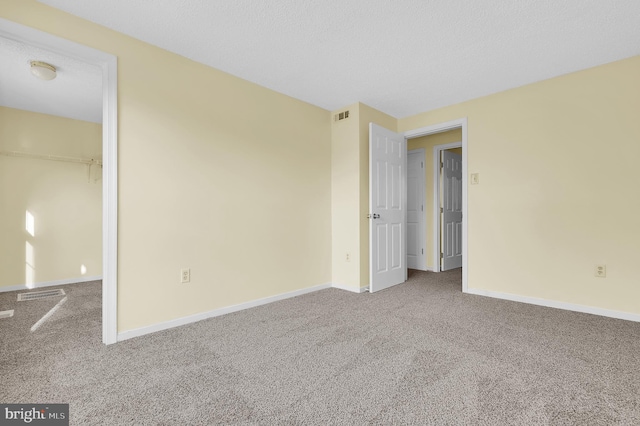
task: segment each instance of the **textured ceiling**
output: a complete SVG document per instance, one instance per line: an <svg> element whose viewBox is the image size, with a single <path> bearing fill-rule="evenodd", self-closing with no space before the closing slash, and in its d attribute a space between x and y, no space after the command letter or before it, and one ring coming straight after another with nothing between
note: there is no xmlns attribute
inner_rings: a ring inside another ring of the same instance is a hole
<svg viewBox="0 0 640 426"><path fill-rule="evenodd" d="M272 89L330 110L360 101L399 118L582 69L640 54L640 0L342 0L40 0L44 3Z"/></svg>
<svg viewBox="0 0 640 426"><path fill-rule="evenodd" d="M95 66L28 45L0 37L0 56L2 63L0 70L0 106L2 106L100 123L102 122L102 83L101 70ZM30 73L30 60L44 61L57 67L57 77L50 81L39 80Z"/></svg>

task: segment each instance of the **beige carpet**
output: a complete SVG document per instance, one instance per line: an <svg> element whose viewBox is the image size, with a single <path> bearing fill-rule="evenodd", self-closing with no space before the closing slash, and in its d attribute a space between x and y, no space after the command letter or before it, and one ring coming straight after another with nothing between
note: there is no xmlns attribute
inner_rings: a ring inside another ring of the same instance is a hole
<svg viewBox="0 0 640 426"><path fill-rule="evenodd" d="M33 332L29 329L62 298L15 303L15 293L0 293L0 310L16 309L15 318L0 320L0 401L16 403L70 402L71 424L138 425L254 424L269 425L357 425L361 424L508 425L640 425L640 324L462 294L459 270L440 274L412 272L408 283L374 294L356 294L330 289L104 347L100 341L100 283L65 286L67 301Z"/></svg>

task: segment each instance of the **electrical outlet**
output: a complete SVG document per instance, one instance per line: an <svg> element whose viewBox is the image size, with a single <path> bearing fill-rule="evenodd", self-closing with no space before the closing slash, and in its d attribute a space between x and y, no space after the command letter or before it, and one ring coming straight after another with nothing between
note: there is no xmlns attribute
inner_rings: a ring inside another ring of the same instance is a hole
<svg viewBox="0 0 640 426"><path fill-rule="evenodd" d="M185 269L181 269L181 283L186 283L190 282L190 269L188 268L183 268Z"/></svg>
<svg viewBox="0 0 640 426"><path fill-rule="evenodd" d="M606 265L602 264L603 265L596 265L595 267L595 271L594 275L597 277L604 278L606 277Z"/></svg>
<svg viewBox="0 0 640 426"><path fill-rule="evenodd" d="M346 253L346 262L350 262L350 253Z"/></svg>
<svg viewBox="0 0 640 426"><path fill-rule="evenodd" d="M471 184L474 185L479 184L479 173L475 173L471 174Z"/></svg>

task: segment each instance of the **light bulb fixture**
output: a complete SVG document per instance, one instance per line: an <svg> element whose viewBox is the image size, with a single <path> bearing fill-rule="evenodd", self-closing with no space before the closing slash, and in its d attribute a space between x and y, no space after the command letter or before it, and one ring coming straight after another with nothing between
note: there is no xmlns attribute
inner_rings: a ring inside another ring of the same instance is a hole
<svg viewBox="0 0 640 426"><path fill-rule="evenodd" d="M45 80L51 80L56 78L56 67L50 64L43 62L33 60L35 61L30 61L31 69L31 73L38 78Z"/></svg>

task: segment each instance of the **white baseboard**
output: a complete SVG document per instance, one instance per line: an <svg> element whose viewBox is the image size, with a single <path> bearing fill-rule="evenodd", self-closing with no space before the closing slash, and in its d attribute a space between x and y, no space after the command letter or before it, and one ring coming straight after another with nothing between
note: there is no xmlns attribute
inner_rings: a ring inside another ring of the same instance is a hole
<svg viewBox="0 0 640 426"><path fill-rule="evenodd" d="M176 327L235 312L255 307L298 296L325 289L330 288L331 284L327 283L311 287L251 301L196 314L167 321L160 323L125 331L118 333L117 338L118 342L160 331Z"/></svg>
<svg viewBox="0 0 640 426"><path fill-rule="evenodd" d="M367 291L368 291L369 287L368 286L364 287L355 287L337 283L335 283L331 284L331 287L334 288L351 292L358 293L363 293Z"/></svg>
<svg viewBox="0 0 640 426"><path fill-rule="evenodd" d="M24 290L31 290L36 288L56 286L80 283L94 281L98 280L102 280L102 276L90 276L88 277L83 277L66 279L35 283L29 286L25 284L12 286L0 287L0 292L6 292Z"/></svg>
<svg viewBox="0 0 640 426"><path fill-rule="evenodd" d="M505 293L469 288L466 293L471 294L518 302L553 308L585 313L607 317L637 322L640 322L640 314L637 314L594 307L551 300L525 296L516 295Z"/></svg>

